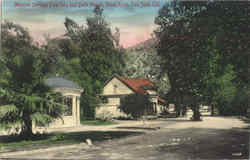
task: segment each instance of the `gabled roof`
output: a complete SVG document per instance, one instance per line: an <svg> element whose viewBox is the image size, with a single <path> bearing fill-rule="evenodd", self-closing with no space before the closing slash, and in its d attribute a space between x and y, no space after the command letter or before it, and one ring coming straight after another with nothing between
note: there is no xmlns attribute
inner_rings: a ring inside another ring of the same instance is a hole
<svg viewBox="0 0 250 160"><path fill-rule="evenodd" d="M141 94L145 94L148 92L145 90L149 89L153 89L154 91L155 85L152 81L145 79L129 79L122 77L116 76L117 78L130 88L135 92Z"/></svg>
<svg viewBox="0 0 250 160"><path fill-rule="evenodd" d="M51 87L54 88L63 88L78 89L82 89L82 88L73 82L64 78L60 77L51 77L45 80L45 84L46 84Z"/></svg>
<svg viewBox="0 0 250 160"><path fill-rule="evenodd" d="M156 90L156 85L151 81L147 79L137 78L125 78L120 76L119 77L116 73L112 78L107 81L104 85L107 85L114 77L118 79L129 88L136 93L141 94L146 94L147 92L147 90ZM165 100L161 98L158 97L157 100L162 103L165 103Z"/></svg>
<svg viewBox="0 0 250 160"><path fill-rule="evenodd" d="M116 77L121 81L135 92L141 94L145 94L148 92L145 90L150 89L155 90L156 87L154 83L151 81L147 79L143 79L139 78L135 79L129 79L115 75L115 77ZM165 100L161 98L158 97L157 100L162 103L165 103Z"/></svg>

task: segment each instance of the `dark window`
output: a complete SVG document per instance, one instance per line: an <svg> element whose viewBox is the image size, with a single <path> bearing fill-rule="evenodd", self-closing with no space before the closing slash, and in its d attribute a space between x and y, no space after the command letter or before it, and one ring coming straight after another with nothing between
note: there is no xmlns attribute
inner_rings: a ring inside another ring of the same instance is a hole
<svg viewBox="0 0 250 160"><path fill-rule="evenodd" d="M101 103L106 104L104 103L108 103L108 98L106 97L100 97L101 101Z"/></svg>
<svg viewBox="0 0 250 160"><path fill-rule="evenodd" d="M118 86L116 85L114 85L114 93L117 93L117 90Z"/></svg>
<svg viewBox="0 0 250 160"><path fill-rule="evenodd" d="M67 107L65 112L64 115L67 116L72 116L72 97L65 97L63 103L64 101L64 103Z"/></svg>

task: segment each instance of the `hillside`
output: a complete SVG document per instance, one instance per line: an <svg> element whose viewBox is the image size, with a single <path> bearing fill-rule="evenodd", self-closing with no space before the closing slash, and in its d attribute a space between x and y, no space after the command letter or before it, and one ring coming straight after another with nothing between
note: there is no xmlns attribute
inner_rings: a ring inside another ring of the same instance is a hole
<svg viewBox="0 0 250 160"><path fill-rule="evenodd" d="M126 49L126 63L125 76L127 77L134 78L138 78L138 77L142 78L146 78L151 80L155 83L156 83L159 88L158 87L158 92L163 95L169 90L170 86L168 80L167 75L162 75L161 72L161 59L157 54L156 48L155 47L157 42L156 39L149 39L145 41L144 41Z"/></svg>
<svg viewBox="0 0 250 160"><path fill-rule="evenodd" d="M149 51L150 50L154 50L157 42L158 41L154 38L150 38L152 39L149 39L145 41L139 43L133 46L126 48L127 51L138 51L145 50L143 51L147 50Z"/></svg>

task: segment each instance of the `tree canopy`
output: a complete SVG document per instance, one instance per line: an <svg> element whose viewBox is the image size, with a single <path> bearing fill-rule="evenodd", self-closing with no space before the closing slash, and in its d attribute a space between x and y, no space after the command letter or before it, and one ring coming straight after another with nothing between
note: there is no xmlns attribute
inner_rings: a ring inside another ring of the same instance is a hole
<svg viewBox="0 0 250 160"><path fill-rule="evenodd" d="M60 56L56 58L60 61L55 67L58 69L55 69L58 74L62 75L71 79L80 85L85 91L82 96L81 101L82 117L89 118L94 117L95 113L95 108L99 103L99 99L97 95L101 93L104 84L114 73L121 75L123 74L124 62L123 55L124 57L123 50L119 46L118 42L119 40L119 28L115 32L111 30L111 26L105 19L103 13L104 9L100 7L96 7L93 11L93 15L86 18L86 25L82 25L77 23L72 19L66 16L64 24L66 29L66 33L63 37L55 39L49 39L50 43L45 46L46 50L51 51L55 50Z"/></svg>
<svg viewBox="0 0 250 160"><path fill-rule="evenodd" d="M2 39L1 66L0 74L5 76L0 77L0 99L2 100L0 103L0 123L6 125L15 126L21 129L21 135L28 137L33 135L32 129L33 123L42 125L46 125L52 122L53 120L62 116L65 107L60 103L61 95L52 91L50 87L44 84L44 80L46 77L48 67L41 57L42 50L39 49L32 40L27 30L19 25L9 22L2 23Z"/></svg>
<svg viewBox="0 0 250 160"><path fill-rule="evenodd" d="M250 33L249 7L249 2L215 1L202 1L198 2L188 1L171 1L160 9L158 15L155 19L155 23L160 26L155 31L157 37L159 41L157 53L164 59L165 64L163 69L168 75L171 87L171 91L168 95L177 96L177 103L183 103L183 96L189 95L194 100L196 104L209 103L210 106L216 100L217 93L224 90L220 90L223 84L222 79L225 79L229 76L223 76L231 65L231 81L235 82L233 85L247 87L249 78L248 74L249 45L248 34ZM235 91L231 88L231 95ZM209 100L204 103L204 99ZM208 96L210 100L206 99Z"/></svg>
<svg viewBox="0 0 250 160"><path fill-rule="evenodd" d="M169 81L167 75L168 74L163 73L161 69L162 61L160 57L157 53L156 51L155 44L156 43L155 39L150 39L149 42L152 41L153 44L147 43L147 41L143 44L139 44L139 45L132 48L127 49L125 53L126 53L124 58L125 60L125 73L124 73L126 77L135 78L143 78L152 80L157 86L158 88L158 92L161 96L167 93L170 87L169 85Z"/></svg>
<svg viewBox="0 0 250 160"><path fill-rule="evenodd" d="M140 94L132 94L121 98L121 103L119 107L120 110L130 116L136 119L140 118L148 113L152 112L152 103L149 98L149 96Z"/></svg>

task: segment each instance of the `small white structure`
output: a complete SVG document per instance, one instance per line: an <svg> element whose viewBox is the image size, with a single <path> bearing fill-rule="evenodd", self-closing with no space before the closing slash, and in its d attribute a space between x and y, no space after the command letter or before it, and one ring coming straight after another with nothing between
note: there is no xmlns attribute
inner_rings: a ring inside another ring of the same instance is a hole
<svg viewBox="0 0 250 160"><path fill-rule="evenodd" d="M59 92L64 96L63 103L68 106L67 110L64 114L63 116L63 120L59 119L52 123L49 127L54 128L64 127L68 127L79 126L80 124L80 96L83 91L83 89L76 84L71 81L64 78L58 77L52 77L45 80L45 83L51 87L57 92Z"/></svg>
<svg viewBox="0 0 250 160"><path fill-rule="evenodd" d="M155 84L149 80L145 79L129 79L115 75L110 79L110 80L106 82L104 87L103 94L101 94L101 96L106 98L107 102L102 104L98 107L96 111L97 117L103 113L111 112L109 113L111 113L113 117L126 116L125 114L120 111L118 107L120 106L120 98L127 95L136 93L138 94L149 95L150 99L153 104L154 113L158 114L159 112L160 114L163 109L164 100L160 98L159 97L157 93Z"/></svg>

